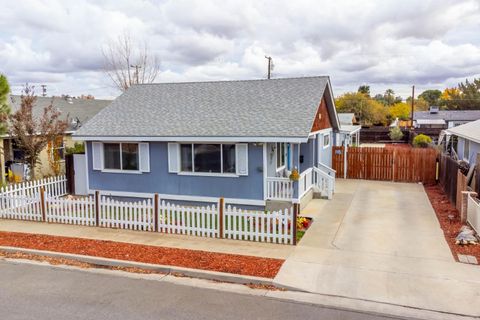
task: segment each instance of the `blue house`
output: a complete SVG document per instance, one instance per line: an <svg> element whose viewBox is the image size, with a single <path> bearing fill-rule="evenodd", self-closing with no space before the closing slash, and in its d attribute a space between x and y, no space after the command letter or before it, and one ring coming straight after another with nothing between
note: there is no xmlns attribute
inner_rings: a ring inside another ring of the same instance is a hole
<svg viewBox="0 0 480 320"><path fill-rule="evenodd" d="M457 154L459 160L463 160L467 162L471 165L475 165L477 156L480 152L480 119L475 121L464 124L445 130L447 137L455 136L457 138L455 151Z"/></svg>
<svg viewBox="0 0 480 320"><path fill-rule="evenodd" d="M316 193L331 199L334 190L335 172L331 169L333 136L339 128L329 77L304 77L268 80L227 81L145 84L132 86L75 133L75 139L86 141L87 186L89 193L99 190L104 194L125 197L150 197L152 193L158 193L160 198L188 202L210 202L224 196L226 203L248 206L267 207L278 202L305 204ZM295 169L301 174L297 182L289 178Z"/></svg>

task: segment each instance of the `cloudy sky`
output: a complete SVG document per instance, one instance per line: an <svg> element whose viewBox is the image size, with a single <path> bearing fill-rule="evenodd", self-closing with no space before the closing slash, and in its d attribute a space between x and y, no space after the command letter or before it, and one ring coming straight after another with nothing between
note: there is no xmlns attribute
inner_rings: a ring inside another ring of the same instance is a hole
<svg viewBox="0 0 480 320"><path fill-rule="evenodd" d="M97 97L113 97L119 94L102 71L103 67L102 47L125 32L140 42L145 41L161 61L161 72L157 78L158 82L263 78L267 75L265 55L273 56L275 67L272 77L330 75L336 95L356 89L361 84L369 84L373 93L381 92L390 87L405 97L410 94L411 85L415 84L418 91L455 85L466 78L480 77L480 0L316 0L229 1L225 0L173 1L111 0L82 1L78 0L0 0L0 72L7 75L16 94L23 83L47 84L49 94L92 94Z"/></svg>

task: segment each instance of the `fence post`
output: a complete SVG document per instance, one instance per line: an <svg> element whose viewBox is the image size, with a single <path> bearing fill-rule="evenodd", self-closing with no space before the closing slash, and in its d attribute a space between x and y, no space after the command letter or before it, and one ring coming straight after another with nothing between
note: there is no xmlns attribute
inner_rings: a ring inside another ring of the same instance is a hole
<svg viewBox="0 0 480 320"><path fill-rule="evenodd" d="M292 232L292 244L295 245L297 244L297 218L299 214L300 208L300 204L298 203L294 203L293 205Z"/></svg>
<svg viewBox="0 0 480 320"><path fill-rule="evenodd" d="M95 224L98 228L99 224L99 215L100 211L99 208L100 204L100 200L99 191L97 191L99 190L95 191Z"/></svg>
<svg viewBox="0 0 480 320"><path fill-rule="evenodd" d="M159 206L159 197L158 193L155 193L154 196L154 231L157 232L158 232L158 224Z"/></svg>
<svg viewBox="0 0 480 320"><path fill-rule="evenodd" d="M219 209L219 237L222 238L223 238L224 234L223 226L224 214L224 199L222 196L219 200L219 205L218 203Z"/></svg>
<svg viewBox="0 0 480 320"><path fill-rule="evenodd" d="M40 190L40 199L41 207L42 221L45 222L46 222L46 214L45 197L45 191L43 187L41 187Z"/></svg>

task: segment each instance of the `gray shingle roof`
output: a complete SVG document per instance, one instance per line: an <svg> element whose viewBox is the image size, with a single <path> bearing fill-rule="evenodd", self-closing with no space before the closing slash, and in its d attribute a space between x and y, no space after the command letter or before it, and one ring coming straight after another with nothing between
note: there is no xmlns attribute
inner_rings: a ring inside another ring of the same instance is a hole
<svg viewBox="0 0 480 320"><path fill-rule="evenodd" d="M423 119L442 119L446 121L472 121L480 119L480 110L441 110L436 113L430 113L430 111L420 111L414 112L414 120Z"/></svg>
<svg viewBox="0 0 480 320"><path fill-rule="evenodd" d="M38 97L33 108L33 117L40 117L43 113L44 108L48 106L53 100L53 106L62 112L62 119L67 117L71 120L77 118L80 122L80 126L84 125L98 113L112 102L112 100L82 99L72 99L71 103L64 98L60 97L49 97ZM21 104L21 97L17 95L11 95L9 101L12 113L19 109ZM73 131L77 130L79 126L74 126L70 120L69 122L69 131Z"/></svg>
<svg viewBox="0 0 480 320"><path fill-rule="evenodd" d="M345 124L346 125L353 125L353 120L355 117L354 113L338 113L338 117L341 125Z"/></svg>
<svg viewBox="0 0 480 320"><path fill-rule="evenodd" d="M97 115L83 127L77 131L76 136L85 138L98 136L105 137L258 137L307 137L310 131L324 91L330 98L329 77L305 77L282 79L203 82L169 83L136 85L130 88ZM333 103L328 103L333 115L331 121L334 127L338 129L338 122Z"/></svg>
<svg viewBox="0 0 480 320"><path fill-rule="evenodd" d="M475 121L471 122L452 128L446 130L446 132L462 137L480 144L480 119Z"/></svg>

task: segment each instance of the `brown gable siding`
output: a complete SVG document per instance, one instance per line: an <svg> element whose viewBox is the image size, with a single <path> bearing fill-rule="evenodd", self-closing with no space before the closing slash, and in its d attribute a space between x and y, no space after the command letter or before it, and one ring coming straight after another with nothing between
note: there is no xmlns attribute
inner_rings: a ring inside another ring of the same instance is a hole
<svg viewBox="0 0 480 320"><path fill-rule="evenodd" d="M313 132L324 129L331 128L332 126L330 120L326 103L325 97L322 97L322 99L316 113L314 122L312 126L311 132Z"/></svg>

